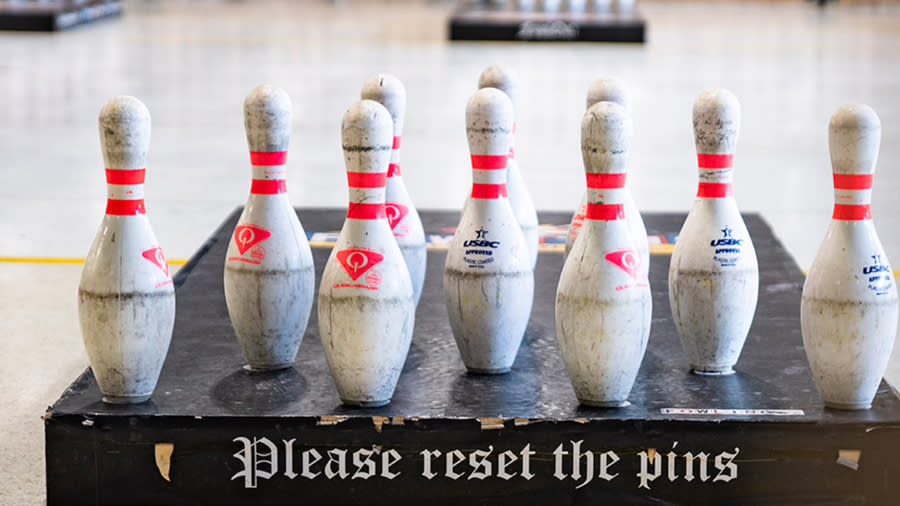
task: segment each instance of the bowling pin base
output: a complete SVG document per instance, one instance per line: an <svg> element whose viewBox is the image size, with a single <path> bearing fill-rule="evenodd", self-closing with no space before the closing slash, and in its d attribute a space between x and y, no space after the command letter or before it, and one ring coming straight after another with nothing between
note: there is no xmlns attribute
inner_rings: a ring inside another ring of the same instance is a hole
<svg viewBox="0 0 900 506"><path fill-rule="evenodd" d="M503 374L507 373L511 371L511 367L505 367L492 369L488 369L474 368L467 367L468 373L478 375L494 375Z"/></svg>
<svg viewBox="0 0 900 506"><path fill-rule="evenodd" d="M149 393L147 394L124 396L119 396L103 395L102 398L103 402L109 404L136 404L148 401L153 394Z"/></svg>
<svg viewBox="0 0 900 506"><path fill-rule="evenodd" d="M632 404L627 400L621 401L597 401L591 400L579 399L579 403L586 406L602 408L618 408L627 407Z"/></svg>
<svg viewBox="0 0 900 506"><path fill-rule="evenodd" d="M341 399L341 401L344 405L364 408L368 408L381 407L386 405L390 403L390 399L383 400L361 401L353 400Z"/></svg>
<svg viewBox="0 0 900 506"><path fill-rule="evenodd" d="M285 364L267 365L256 365L246 364L241 368L245 371L249 373L258 373L276 371L286 369L292 367L294 363L283 363Z"/></svg>
<svg viewBox="0 0 900 506"><path fill-rule="evenodd" d="M871 402L847 403L836 402L830 401L824 401L825 407L830 409L851 411L854 410L866 410L871 408Z"/></svg>
<svg viewBox="0 0 900 506"><path fill-rule="evenodd" d="M724 376L731 375L735 373L733 366L715 367L705 367L705 368L691 365L691 372L694 374L704 376Z"/></svg>

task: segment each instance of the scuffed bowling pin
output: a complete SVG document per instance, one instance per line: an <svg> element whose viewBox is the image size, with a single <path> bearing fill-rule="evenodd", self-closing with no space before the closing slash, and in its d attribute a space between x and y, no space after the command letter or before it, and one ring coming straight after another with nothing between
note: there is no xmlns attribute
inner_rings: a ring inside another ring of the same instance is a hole
<svg viewBox="0 0 900 506"><path fill-rule="evenodd" d="M867 105L843 105L831 118L829 125L829 144L833 170L835 201L832 220L807 276L803 290L801 308L801 326L805 350L820 394L826 406L839 409L869 409L886 368L895 341L898 317L898 295L892 271L871 219L870 208L872 181L880 145L881 125L878 116Z"/></svg>
<svg viewBox="0 0 900 506"><path fill-rule="evenodd" d="M93 372L105 402L119 404L143 402L150 398L159 378L173 332L175 309L175 294L167 262L147 219L143 200L145 167L151 132L151 117L145 105L132 96L118 96L106 103L100 111L99 129L108 186L108 201L105 215L85 261L80 283L78 305L82 334Z"/></svg>
<svg viewBox="0 0 900 506"><path fill-rule="evenodd" d="M529 250L508 201L506 187L507 159L513 124L513 109L509 97L495 88L481 88L469 99L466 111L466 126L473 171L473 185L469 203L465 207L448 251L444 275L444 291L451 328L467 370L475 373L496 374L510 371L528 323L532 306L534 285L533 268Z"/></svg>
<svg viewBox="0 0 900 506"><path fill-rule="evenodd" d="M424 230L418 213L408 193L402 178L399 163L399 153L406 107L406 89L400 80L390 74L379 74L364 82L360 98L378 101L390 112L393 122L393 145L385 190L385 206L387 218L407 265L414 288L414 298L417 305L420 298L425 277L427 256Z"/></svg>
<svg viewBox="0 0 900 506"><path fill-rule="evenodd" d="M318 318L323 347L341 400L344 404L371 407L387 404L392 396L409 350L413 329L415 306L413 288L404 259L390 228L385 209L385 182L392 149L393 128L390 113L379 103L363 99L351 106L344 115L342 125L342 141L348 177L350 200L347 216L324 271L320 287L318 303Z"/></svg>
<svg viewBox="0 0 900 506"><path fill-rule="evenodd" d="M310 316L314 294L315 276L312 253L302 226L289 200L286 188L286 163L292 120L292 103L284 90L264 84L253 90L244 100L244 117L252 170L252 183L249 197L230 240L226 255L224 274L224 288L228 313L250 370L272 370L290 367L294 362Z"/></svg>
<svg viewBox="0 0 900 506"><path fill-rule="evenodd" d="M758 294L758 267L754 247L733 196L732 183L732 161L739 133L740 105L733 94L723 88L703 91L693 105L693 118L695 141L698 155L699 177L697 197L674 246L669 272L669 298L674 322L693 372L703 374L730 374L739 357L754 317Z"/></svg>
<svg viewBox="0 0 900 506"><path fill-rule="evenodd" d="M515 158L514 141L515 125L515 112L517 107L519 82L518 77L511 69L501 65L492 65L484 70L479 77L478 88L492 87L503 91L509 98L513 106L513 130L509 143L509 157L507 173L507 183L508 200L514 215L521 229L529 251L532 267L536 264L539 245L539 224L536 210L522 176L517 162Z"/></svg>
<svg viewBox="0 0 900 506"><path fill-rule="evenodd" d="M625 222L641 259L643 271L645 275L649 274L650 257L646 229L639 210L630 193L625 187L623 195L623 203L625 215ZM588 88L586 108L589 108L596 103L604 101L619 103L628 111L630 102L627 88L623 82L614 78L600 78L593 81ZM565 245L565 254L568 255L582 226L587 204L587 190L583 196L578 208L571 220Z"/></svg>
<svg viewBox="0 0 900 506"><path fill-rule="evenodd" d="M625 220L627 211L624 206L625 182L632 131L631 121L626 108L612 102L599 102L588 109L582 122L582 151L587 178L588 200L585 219L580 238L567 258L559 282L556 299L556 326L563 361L578 399L583 404L602 407L616 407L626 404L646 349L651 325L652 300L648 282L641 265L641 259Z"/></svg>

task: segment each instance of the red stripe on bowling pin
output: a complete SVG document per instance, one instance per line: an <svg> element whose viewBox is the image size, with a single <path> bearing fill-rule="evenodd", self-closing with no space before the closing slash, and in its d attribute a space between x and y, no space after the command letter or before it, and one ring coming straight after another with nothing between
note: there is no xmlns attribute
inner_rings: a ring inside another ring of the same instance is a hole
<svg viewBox="0 0 900 506"><path fill-rule="evenodd" d="M698 167L702 169L719 169L732 168L733 158L734 154L703 154L697 153Z"/></svg>
<svg viewBox="0 0 900 506"><path fill-rule="evenodd" d="M125 185L143 184L145 179L145 169L123 170L106 168L106 179L108 184Z"/></svg>
<svg viewBox="0 0 900 506"><path fill-rule="evenodd" d="M506 174L505 170L508 165L508 155L476 155L472 154L471 159L473 171L473 182L471 198L486 199L494 199L508 196L506 181Z"/></svg>
<svg viewBox="0 0 900 506"><path fill-rule="evenodd" d="M472 198L485 199L494 199L508 196L506 184L487 184L473 183L471 195Z"/></svg>
<svg viewBox="0 0 900 506"><path fill-rule="evenodd" d="M399 163L391 161L393 162L389 164L387 172L387 177L389 178L401 175ZM401 142L401 136L394 136L393 139L392 150L396 152L400 148ZM392 160L397 160L396 153L392 153Z"/></svg>
<svg viewBox="0 0 900 506"><path fill-rule="evenodd" d="M366 220L386 218L385 203L351 203L348 209L347 218Z"/></svg>
<svg viewBox="0 0 900 506"><path fill-rule="evenodd" d="M115 169L105 168L106 173L108 197L106 211L107 215L121 216L140 215L146 213L143 195L143 187L145 175L145 169Z"/></svg>
<svg viewBox="0 0 900 506"><path fill-rule="evenodd" d="M251 165L254 167L250 193L257 195L274 195L286 193L286 182L284 178L284 169L283 167L286 163L287 151L261 152L263 151L250 151L250 157ZM270 167L275 167L275 169L270 169Z"/></svg>
<svg viewBox="0 0 900 506"><path fill-rule="evenodd" d="M700 182L698 185L697 197L706 198L721 198L731 196L733 195L732 183L718 183Z"/></svg>
<svg viewBox="0 0 900 506"><path fill-rule="evenodd" d="M833 177L835 200L832 218L837 220L854 221L859 221L871 219L871 212L870 205L873 174L840 174L834 173Z"/></svg>
<svg viewBox="0 0 900 506"><path fill-rule="evenodd" d="M383 200L384 196L383 190L386 182L387 176L385 172L361 172L347 171L348 184L352 194L351 200L357 200L357 202L351 201L348 208L347 218L358 219L379 219L386 218L386 212ZM383 201L374 203L363 202L367 200L379 200Z"/></svg>
<svg viewBox="0 0 900 506"><path fill-rule="evenodd" d="M836 220L858 221L871 219L871 214L870 205L855 205L835 204L832 218Z"/></svg>
<svg viewBox="0 0 900 506"><path fill-rule="evenodd" d="M586 207L585 219L592 220L610 221L615 220L624 219L624 208L623 204L596 204L588 203Z"/></svg>
<svg viewBox="0 0 900 506"><path fill-rule="evenodd" d="M594 189L613 189L624 188L627 174L625 173L586 173L587 187Z"/></svg>
<svg viewBox="0 0 900 506"><path fill-rule="evenodd" d="M732 175L733 154L708 154L698 153L697 158L700 171L700 181L698 185L697 197L702 198L721 198L733 196Z"/></svg>
<svg viewBox="0 0 900 506"><path fill-rule="evenodd" d="M142 199L126 200L108 199L107 203L106 212L107 215L123 216L132 215L146 214L144 200Z"/></svg>
<svg viewBox="0 0 900 506"><path fill-rule="evenodd" d="M262 152L260 151L250 151L250 157L251 165L258 166L267 166L286 165L287 151Z"/></svg>

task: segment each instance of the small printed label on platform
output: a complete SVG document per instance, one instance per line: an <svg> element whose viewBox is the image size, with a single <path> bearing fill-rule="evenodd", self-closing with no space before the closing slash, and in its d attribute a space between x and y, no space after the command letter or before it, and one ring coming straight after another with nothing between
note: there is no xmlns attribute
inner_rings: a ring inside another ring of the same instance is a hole
<svg viewBox="0 0 900 506"><path fill-rule="evenodd" d="M661 408L659 413L664 414L704 415L745 416L802 416L805 414L803 410L797 409L728 409L710 408L706 409L700 408Z"/></svg>

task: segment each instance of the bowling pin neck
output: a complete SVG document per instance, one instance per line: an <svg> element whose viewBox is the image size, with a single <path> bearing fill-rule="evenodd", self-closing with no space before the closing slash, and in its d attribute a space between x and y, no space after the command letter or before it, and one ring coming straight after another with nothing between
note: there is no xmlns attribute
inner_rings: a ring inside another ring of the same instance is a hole
<svg viewBox="0 0 900 506"><path fill-rule="evenodd" d="M515 159L515 151L514 147L515 141L516 123L514 121L512 128L512 135L510 136L509 147L509 156L508 154L509 159Z"/></svg>
<svg viewBox="0 0 900 506"><path fill-rule="evenodd" d="M854 221L871 220L870 208L873 174L849 174L833 173L835 201L833 215L833 220Z"/></svg>
<svg viewBox="0 0 900 506"><path fill-rule="evenodd" d="M733 196L732 179L732 170L733 154L708 154L698 153L699 181L697 195L698 198L724 198Z"/></svg>
<svg viewBox="0 0 900 506"><path fill-rule="evenodd" d="M473 171L473 183L471 195L471 199L494 199L507 198L507 169L509 161L507 155L471 155L471 159Z"/></svg>
<svg viewBox="0 0 900 506"><path fill-rule="evenodd" d="M251 195L277 195L286 193L286 167L287 151L250 151L250 160L252 168L252 172Z"/></svg>
<svg viewBox="0 0 900 506"><path fill-rule="evenodd" d="M348 171L349 203L347 219L368 220L384 219L386 215L385 206L385 196L386 172L360 172Z"/></svg>
<svg viewBox="0 0 900 506"><path fill-rule="evenodd" d="M144 187L145 169L114 169L106 168L108 195L106 214L116 216L141 215L145 214L144 195Z"/></svg>
<svg viewBox="0 0 900 506"><path fill-rule="evenodd" d="M586 173L587 183L587 202L585 212L585 219L593 221L608 221L623 220L625 216L624 211L626 173Z"/></svg>
<svg viewBox="0 0 900 506"><path fill-rule="evenodd" d="M401 176L399 161L399 150L401 142L401 136L396 134L393 139L390 163L388 167L387 174L387 178L397 177Z"/></svg>

